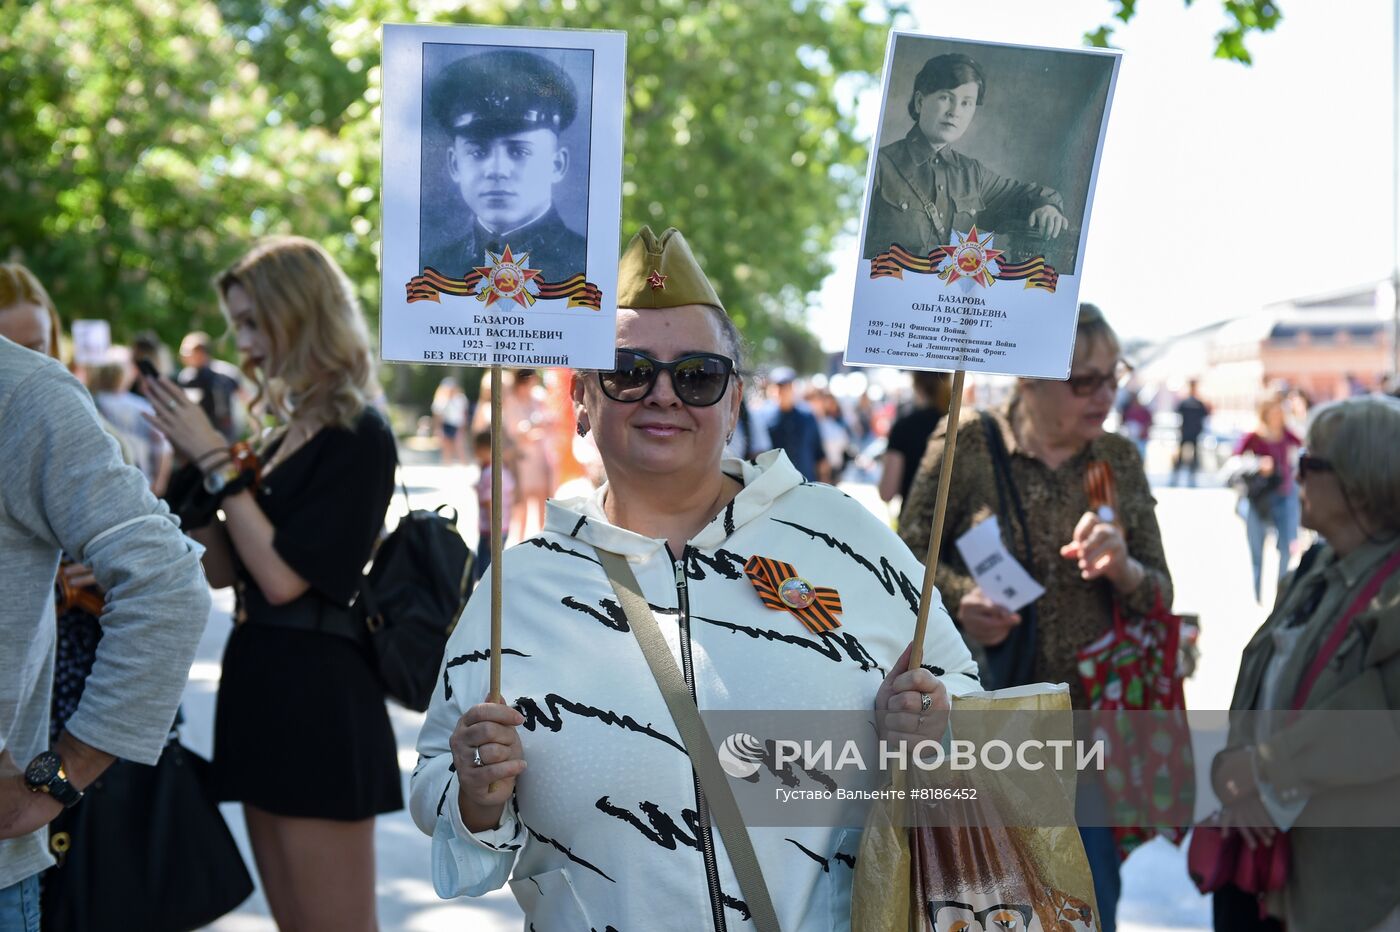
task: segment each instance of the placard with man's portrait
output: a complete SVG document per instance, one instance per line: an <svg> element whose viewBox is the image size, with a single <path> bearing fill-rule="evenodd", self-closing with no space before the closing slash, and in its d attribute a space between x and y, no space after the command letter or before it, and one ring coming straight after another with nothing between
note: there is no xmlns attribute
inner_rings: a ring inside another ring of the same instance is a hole
<svg viewBox="0 0 1400 932"><path fill-rule="evenodd" d="M881 116L870 161L847 360L848 364L967 370L1056 378L1068 376L1087 228L1119 55L1099 50L1062 50L893 33L887 55Z"/></svg>
<svg viewBox="0 0 1400 932"><path fill-rule="evenodd" d="M386 360L472 365L611 367L620 217L622 86L625 34L610 32L426 26L385 26L384 271L381 351Z"/></svg>

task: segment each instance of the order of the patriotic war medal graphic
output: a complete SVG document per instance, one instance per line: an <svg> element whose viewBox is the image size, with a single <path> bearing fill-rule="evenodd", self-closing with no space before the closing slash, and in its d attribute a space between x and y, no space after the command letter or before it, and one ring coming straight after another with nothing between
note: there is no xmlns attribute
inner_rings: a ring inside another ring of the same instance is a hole
<svg viewBox="0 0 1400 932"><path fill-rule="evenodd" d="M512 255L508 244L500 255L486 254L488 266L473 268L482 278L476 297L489 307L499 300L511 300L523 307L530 307L537 298L529 289L530 283L540 275L540 270L529 268L529 254L521 255L518 259Z"/></svg>

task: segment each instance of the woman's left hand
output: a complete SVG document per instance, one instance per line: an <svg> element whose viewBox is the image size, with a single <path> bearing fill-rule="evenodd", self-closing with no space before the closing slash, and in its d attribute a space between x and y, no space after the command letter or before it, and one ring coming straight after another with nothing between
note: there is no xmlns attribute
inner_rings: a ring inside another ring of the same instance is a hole
<svg viewBox="0 0 1400 932"><path fill-rule="evenodd" d="M187 459L198 462L202 467L214 464L202 462L202 457L228 445L224 437L213 427L203 409L189 400L182 389L164 377L151 378L143 376L142 383L147 398L156 412L145 417L163 433L174 448Z"/></svg>
<svg viewBox="0 0 1400 932"><path fill-rule="evenodd" d="M912 744L925 740L941 740L946 730L951 704L945 687L933 673L922 667L908 670L912 644L905 650L878 689L875 706L878 712L891 713L881 716L881 739L894 743L905 741Z"/></svg>
<svg viewBox="0 0 1400 932"><path fill-rule="evenodd" d="M1141 580L1144 571L1130 556L1122 532L1114 522L1105 521L1093 512L1085 512L1075 528L1071 542L1061 547L1060 553L1063 558L1076 560L1083 580L1106 578L1120 591L1131 591Z"/></svg>
<svg viewBox="0 0 1400 932"><path fill-rule="evenodd" d="M1227 806L1222 810L1220 822L1223 836L1227 838L1232 831L1238 833L1250 849L1271 843L1277 829L1270 814L1259 796L1253 795L1241 799Z"/></svg>

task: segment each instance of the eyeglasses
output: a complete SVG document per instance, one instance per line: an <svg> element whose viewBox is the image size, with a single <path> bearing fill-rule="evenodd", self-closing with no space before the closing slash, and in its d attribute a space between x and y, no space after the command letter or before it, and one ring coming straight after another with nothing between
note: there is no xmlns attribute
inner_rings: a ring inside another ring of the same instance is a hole
<svg viewBox="0 0 1400 932"><path fill-rule="evenodd" d="M637 350L619 349L616 353L615 369L611 372L600 372L598 376L604 394L612 400L625 403L640 402L652 392L661 371L669 372L676 397L690 407L706 407L714 405L723 398L734 370L734 361L724 356L711 353L696 353L683 356L671 362L663 362Z"/></svg>
<svg viewBox="0 0 1400 932"><path fill-rule="evenodd" d="M1302 452L1298 462L1298 477L1299 481L1305 480L1310 472L1333 472L1334 468L1331 461Z"/></svg>
<svg viewBox="0 0 1400 932"><path fill-rule="evenodd" d="M1069 376L1066 382L1072 393L1079 397L1086 397L1094 394L1103 388L1108 387L1117 388L1126 382L1133 370L1131 366L1121 360L1116 366L1113 372L1107 374L1091 373Z"/></svg>

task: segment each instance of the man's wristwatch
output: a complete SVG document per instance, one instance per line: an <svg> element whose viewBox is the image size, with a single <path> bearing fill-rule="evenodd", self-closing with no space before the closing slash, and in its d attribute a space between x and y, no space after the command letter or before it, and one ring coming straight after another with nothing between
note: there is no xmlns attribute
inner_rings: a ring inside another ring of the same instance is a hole
<svg viewBox="0 0 1400 932"><path fill-rule="evenodd" d="M68 781L60 756L51 749L41 753L32 760L27 767L24 774L25 783L30 791L46 793L66 807L71 807L83 798L83 794Z"/></svg>

